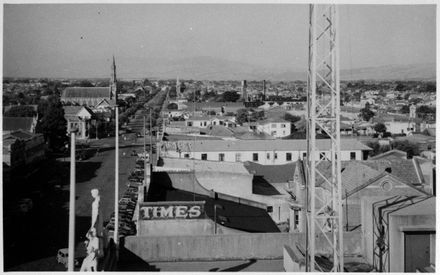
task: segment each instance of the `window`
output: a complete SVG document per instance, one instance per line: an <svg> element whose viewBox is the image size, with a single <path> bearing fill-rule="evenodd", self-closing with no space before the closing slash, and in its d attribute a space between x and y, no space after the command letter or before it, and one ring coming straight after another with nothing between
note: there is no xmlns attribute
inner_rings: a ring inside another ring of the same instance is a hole
<svg viewBox="0 0 440 275"><path fill-rule="evenodd" d="M219 156L219 161L224 161L225 155L224 153L220 153Z"/></svg>
<svg viewBox="0 0 440 275"><path fill-rule="evenodd" d="M193 125L192 122L188 121L187 126L191 126L190 127Z"/></svg>
<svg viewBox="0 0 440 275"><path fill-rule="evenodd" d="M189 158L190 155L187 153L185 153L184 156L184 158Z"/></svg>
<svg viewBox="0 0 440 275"><path fill-rule="evenodd" d="M201 154L201 160L207 160L207 155L208 154L205 153Z"/></svg>
<svg viewBox="0 0 440 275"><path fill-rule="evenodd" d="M271 128L277 128L276 125L277 124L271 124Z"/></svg>
<svg viewBox="0 0 440 275"><path fill-rule="evenodd" d="M235 157L236 162L241 162L241 153L237 153L236 152Z"/></svg>
<svg viewBox="0 0 440 275"><path fill-rule="evenodd" d="M286 161L291 161L292 159L292 153L286 153Z"/></svg>
<svg viewBox="0 0 440 275"><path fill-rule="evenodd" d="M274 159L277 159L277 153L274 153Z"/></svg>
<svg viewBox="0 0 440 275"><path fill-rule="evenodd" d="M307 158L307 153L305 152L303 152L302 157L303 155L303 160Z"/></svg>
<svg viewBox="0 0 440 275"><path fill-rule="evenodd" d="M299 230L299 210L294 210L294 221L293 226L294 228L292 229L296 230Z"/></svg>
<svg viewBox="0 0 440 275"><path fill-rule="evenodd" d="M286 124L281 124L281 128L286 128Z"/></svg>
<svg viewBox="0 0 440 275"><path fill-rule="evenodd" d="M319 157L320 155L320 160L325 160L326 158L326 157L325 153L320 153Z"/></svg>
<svg viewBox="0 0 440 275"><path fill-rule="evenodd" d="M273 136L277 135L276 134L276 131L272 131L271 134Z"/></svg>
<svg viewBox="0 0 440 275"><path fill-rule="evenodd" d="M258 153L253 153L253 161L258 161Z"/></svg>
<svg viewBox="0 0 440 275"><path fill-rule="evenodd" d="M356 158L356 152L350 152L350 160L355 160Z"/></svg>
<svg viewBox="0 0 440 275"><path fill-rule="evenodd" d="M270 153L266 153L267 158L269 161L270 157Z"/></svg>
<svg viewBox="0 0 440 275"><path fill-rule="evenodd" d="M391 191L393 187L391 183L387 181L384 181L381 185L382 189L385 191Z"/></svg>

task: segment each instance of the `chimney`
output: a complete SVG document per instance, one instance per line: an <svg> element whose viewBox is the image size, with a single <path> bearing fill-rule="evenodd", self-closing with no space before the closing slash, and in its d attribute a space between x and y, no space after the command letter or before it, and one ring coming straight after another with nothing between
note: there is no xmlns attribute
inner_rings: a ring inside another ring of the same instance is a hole
<svg viewBox="0 0 440 275"><path fill-rule="evenodd" d="M263 101L267 100L266 99L266 82L267 81L263 80Z"/></svg>

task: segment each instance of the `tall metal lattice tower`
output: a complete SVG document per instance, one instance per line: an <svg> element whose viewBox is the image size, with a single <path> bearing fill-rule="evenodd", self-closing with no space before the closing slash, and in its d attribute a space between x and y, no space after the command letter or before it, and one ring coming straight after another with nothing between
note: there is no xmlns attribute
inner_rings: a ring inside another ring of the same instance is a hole
<svg viewBox="0 0 440 275"><path fill-rule="evenodd" d="M339 72L339 56L338 43L339 39L337 9L336 5L316 5L312 4L309 8L309 57L307 101L308 106L307 127L307 181L308 205L307 218L308 222L307 263L307 271L325 271L315 260L315 256L319 247L330 245L333 251L333 272L343 272L344 261L343 256L343 243L341 175L340 128L340 95ZM323 140L316 140L317 130L331 138ZM316 187L317 181L330 192L317 192ZM323 154L325 142L331 149L329 155ZM327 167L331 169L331 173L324 173L317 167ZM327 243L319 243L315 240L320 234Z"/></svg>

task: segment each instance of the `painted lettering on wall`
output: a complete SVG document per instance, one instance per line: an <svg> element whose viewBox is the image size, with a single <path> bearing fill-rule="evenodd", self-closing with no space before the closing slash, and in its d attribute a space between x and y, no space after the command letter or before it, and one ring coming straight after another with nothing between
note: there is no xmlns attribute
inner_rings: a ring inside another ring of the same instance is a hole
<svg viewBox="0 0 440 275"><path fill-rule="evenodd" d="M148 203L144 203L140 205L140 214L139 218L143 220L164 219L198 219L205 218L204 206L205 202L201 201L199 202L166 202Z"/></svg>

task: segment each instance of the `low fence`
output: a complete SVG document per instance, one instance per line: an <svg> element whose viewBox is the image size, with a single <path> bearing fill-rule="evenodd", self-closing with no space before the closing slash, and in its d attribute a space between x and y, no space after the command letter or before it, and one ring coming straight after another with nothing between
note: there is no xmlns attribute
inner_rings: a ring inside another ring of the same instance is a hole
<svg viewBox="0 0 440 275"><path fill-rule="evenodd" d="M154 261L187 261L230 260L249 259L253 258L258 259L279 259L283 257L283 249L284 245L293 246L296 242L305 247L305 234L301 233L248 233L246 234L216 235L188 236L155 236L148 237L128 236L125 240L125 248L145 261L149 262ZM361 234L357 232L348 232L344 234L344 251L346 255L361 255L362 251L362 241ZM325 236L321 235L316 238L316 242L320 245L317 253L328 255L332 254L332 250L325 239Z"/></svg>

